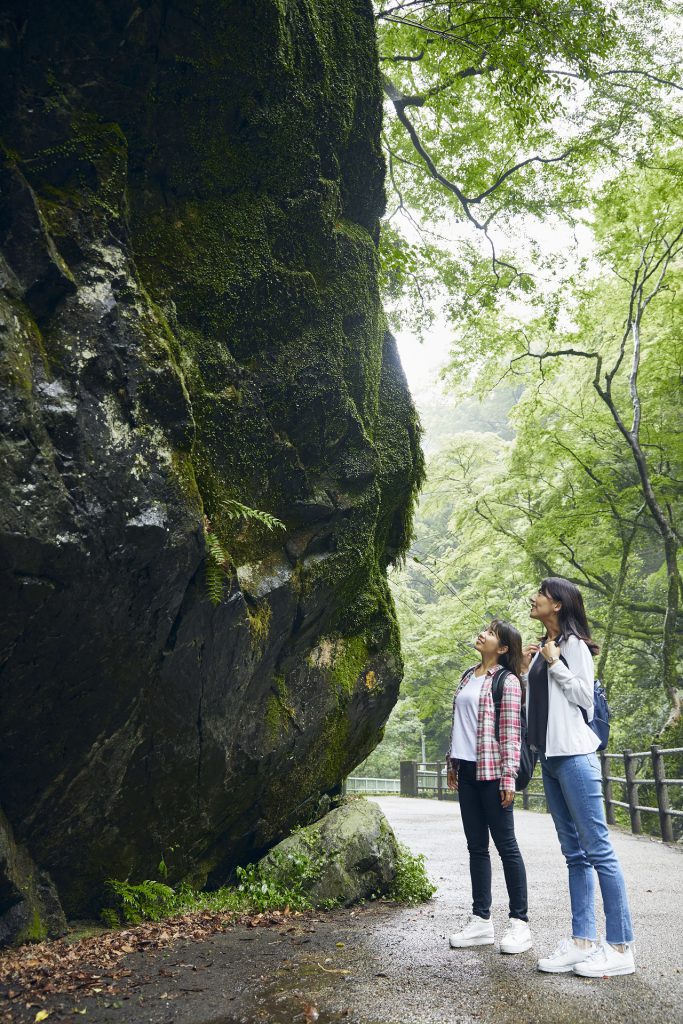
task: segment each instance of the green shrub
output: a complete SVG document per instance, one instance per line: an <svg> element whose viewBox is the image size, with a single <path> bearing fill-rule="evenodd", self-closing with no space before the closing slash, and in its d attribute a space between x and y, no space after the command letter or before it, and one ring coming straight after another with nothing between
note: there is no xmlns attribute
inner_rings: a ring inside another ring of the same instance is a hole
<svg viewBox="0 0 683 1024"><path fill-rule="evenodd" d="M314 904L306 890L309 882L319 879L324 865L324 853L316 846L315 837L305 836L307 851L274 851L267 865L250 864L236 869L237 883L211 892L198 891L183 883L175 889L158 881L148 880L135 885L127 881L107 880L108 905L101 911L100 918L109 928L123 924L137 924L147 920L155 921L172 915L206 910L241 913L281 910L333 909L337 904L333 899ZM437 890L426 875L423 855L414 855L400 843L396 876L386 898L399 903L414 904L429 900Z"/></svg>
<svg viewBox="0 0 683 1024"><path fill-rule="evenodd" d="M404 844L399 844L399 854L396 873L392 886L387 894L387 898L397 902L408 904L415 904L428 901L433 896L437 889L427 876L425 869L425 858L423 854L413 854Z"/></svg>
<svg viewBox="0 0 683 1024"><path fill-rule="evenodd" d="M292 910L313 909L313 904L304 890L305 883L319 876L322 866L320 860L312 855L278 852L272 856L272 863L265 867L252 864L236 868L237 884L209 892L197 891L182 883L176 890L160 882L148 880L136 885L129 882L110 879L105 883L109 904L99 912L101 920L110 928L122 924L138 924L145 920L156 920L175 914L204 910L224 912L260 912L288 907ZM329 900L325 908L330 909Z"/></svg>

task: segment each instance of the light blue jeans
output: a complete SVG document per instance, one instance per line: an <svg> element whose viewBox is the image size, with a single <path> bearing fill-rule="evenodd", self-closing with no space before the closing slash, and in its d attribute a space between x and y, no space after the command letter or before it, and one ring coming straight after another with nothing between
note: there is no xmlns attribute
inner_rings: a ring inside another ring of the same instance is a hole
<svg viewBox="0 0 683 1024"><path fill-rule="evenodd" d="M633 941L632 925L623 874L612 845L604 813L601 769L597 754L546 757L542 754L540 758L546 799L568 867L573 937L597 940L594 903L594 868L598 873L606 920L606 940L616 945Z"/></svg>

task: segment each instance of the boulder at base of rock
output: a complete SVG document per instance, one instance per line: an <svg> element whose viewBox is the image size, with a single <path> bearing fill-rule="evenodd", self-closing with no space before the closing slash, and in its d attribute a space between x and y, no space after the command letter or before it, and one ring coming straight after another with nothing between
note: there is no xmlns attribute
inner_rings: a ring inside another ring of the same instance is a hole
<svg viewBox="0 0 683 1024"><path fill-rule="evenodd" d="M0 810L0 946L59 937L67 932L67 923L53 884L48 874L38 870L26 850L15 842L11 827Z"/></svg>
<svg viewBox="0 0 683 1024"><path fill-rule="evenodd" d="M259 863L260 872L283 888L289 888L306 896L314 906L335 905L350 905L373 895L387 892L395 878L398 856L397 842L389 823L377 805L364 799L349 798L317 822L292 834L273 848Z"/></svg>

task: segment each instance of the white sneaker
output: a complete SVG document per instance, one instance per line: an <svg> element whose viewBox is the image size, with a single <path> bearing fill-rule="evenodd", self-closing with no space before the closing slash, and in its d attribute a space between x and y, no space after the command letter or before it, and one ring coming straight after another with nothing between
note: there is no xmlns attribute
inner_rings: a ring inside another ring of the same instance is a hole
<svg viewBox="0 0 683 1024"><path fill-rule="evenodd" d="M598 947L593 942L588 948L580 948L574 941L572 937L561 940L557 947L548 957L540 959L537 964L538 970L550 973L563 973L572 971L574 965L584 961L595 952Z"/></svg>
<svg viewBox="0 0 683 1024"><path fill-rule="evenodd" d="M501 953L511 954L524 952L530 949L533 945L529 924L523 920L511 918L508 927L501 940L500 945L500 949Z"/></svg>
<svg viewBox="0 0 683 1024"><path fill-rule="evenodd" d="M492 919L485 920L475 915L473 915L468 923L461 931L450 936L449 941L451 948L460 948L492 944L494 943L494 928Z"/></svg>
<svg viewBox="0 0 683 1024"><path fill-rule="evenodd" d="M607 942L603 942L587 957L574 965L572 969L575 974L585 977L609 977L635 973L634 948L632 943L625 944L626 948L622 953Z"/></svg>

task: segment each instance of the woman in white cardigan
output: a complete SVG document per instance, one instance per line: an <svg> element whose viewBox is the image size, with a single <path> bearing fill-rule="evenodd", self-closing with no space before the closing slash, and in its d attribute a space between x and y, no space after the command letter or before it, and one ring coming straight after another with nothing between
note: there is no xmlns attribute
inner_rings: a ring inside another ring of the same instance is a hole
<svg viewBox="0 0 683 1024"><path fill-rule="evenodd" d="M563 939L553 953L537 962L539 970L554 973L571 972L592 978L634 973L635 969L631 918L623 875L612 845L604 814L600 762L595 752L600 740L587 723L592 720L594 679L593 656L599 649L590 636L581 593L572 582L554 576L543 581L532 600L530 615L546 628L542 640L523 649L526 682L528 741L539 753L546 799L568 867L572 922L572 937ZM594 868L598 875L606 918L606 942L597 943L594 906Z"/></svg>

